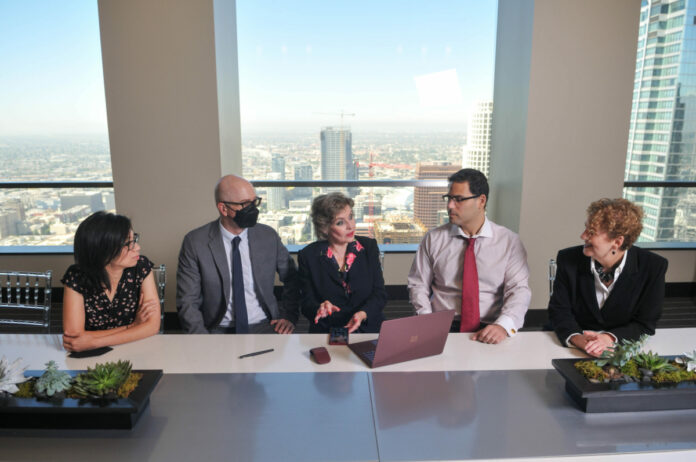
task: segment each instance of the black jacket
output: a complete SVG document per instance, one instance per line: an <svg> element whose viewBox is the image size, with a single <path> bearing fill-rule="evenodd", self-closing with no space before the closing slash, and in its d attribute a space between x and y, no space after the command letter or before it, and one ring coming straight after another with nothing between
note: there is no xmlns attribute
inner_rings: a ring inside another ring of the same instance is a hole
<svg viewBox="0 0 696 462"><path fill-rule="evenodd" d="M363 249L356 252L356 257L345 277L345 281L350 287L350 292L346 292L336 265L327 255L328 241L318 241L308 245L298 253L298 260L300 279L301 299L300 304L302 313L307 317L310 323L310 332L328 332L330 327L342 327L346 325L354 313L363 310L368 315L357 332L378 332L384 318L382 312L387 300L377 242L373 239L359 236L355 238ZM327 299L342 310L320 320L318 324L313 324L319 305Z"/></svg>
<svg viewBox="0 0 696 462"><path fill-rule="evenodd" d="M661 315L665 286L665 275L668 264L667 260L651 252L635 247L629 248L624 267L602 309L599 309L596 297L594 277L590 268L590 258L584 255L582 246L576 246L559 251L557 258L557 272L548 309L551 323L561 343L565 346L565 341L572 333L582 333L583 330L604 331L612 333L619 339L637 339L643 334L653 335L656 324Z"/></svg>

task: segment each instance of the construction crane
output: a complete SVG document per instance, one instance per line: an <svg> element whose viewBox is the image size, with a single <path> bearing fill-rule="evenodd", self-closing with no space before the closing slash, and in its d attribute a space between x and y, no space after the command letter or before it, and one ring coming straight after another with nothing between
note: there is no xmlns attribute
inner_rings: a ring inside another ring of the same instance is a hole
<svg viewBox="0 0 696 462"><path fill-rule="evenodd" d="M341 109L340 113L331 113L319 112L315 112L315 114L323 115L340 116L340 128L342 131L343 127L343 121L344 117L354 117L357 115L354 113L348 113Z"/></svg>
<svg viewBox="0 0 696 462"><path fill-rule="evenodd" d="M374 176L373 167L377 167L397 169L413 169L413 166L408 164L399 164L379 163L374 161L375 154L373 150L370 148L368 168L368 175L371 181ZM371 221L373 225L372 228L368 228L370 237L374 237L374 204L373 187L370 188L368 211L368 216L372 219ZM355 161L358 168L360 165L359 161Z"/></svg>

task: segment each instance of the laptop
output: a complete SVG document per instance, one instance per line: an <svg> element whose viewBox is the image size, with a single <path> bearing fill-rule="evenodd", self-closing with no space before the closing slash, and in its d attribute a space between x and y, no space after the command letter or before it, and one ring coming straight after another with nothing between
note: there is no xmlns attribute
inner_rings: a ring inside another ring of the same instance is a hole
<svg viewBox="0 0 696 462"><path fill-rule="evenodd" d="M369 367L373 368L441 354L444 348L454 316L455 310L447 310L427 314L389 320L382 323L378 339L374 340L348 344L349 348L359 356Z"/></svg>

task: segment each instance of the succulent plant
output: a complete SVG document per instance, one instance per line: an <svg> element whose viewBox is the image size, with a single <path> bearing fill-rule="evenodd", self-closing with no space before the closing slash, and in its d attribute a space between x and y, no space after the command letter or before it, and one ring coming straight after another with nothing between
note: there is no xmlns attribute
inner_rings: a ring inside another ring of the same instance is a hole
<svg viewBox="0 0 696 462"><path fill-rule="evenodd" d="M684 365L687 371L691 372L692 371L696 371L696 349L695 349L690 353L685 352L683 357L679 357L675 359L676 362Z"/></svg>
<svg viewBox="0 0 696 462"><path fill-rule="evenodd" d="M8 393L12 394L18 391L17 384L21 383L27 380L24 376L24 371L26 370L26 366L22 367L20 364L21 358L19 358L10 364L4 355L0 361L0 394L4 393Z"/></svg>
<svg viewBox="0 0 696 462"><path fill-rule="evenodd" d="M36 382L34 388L35 392L39 395L43 395L51 397L58 393L68 390L71 385L71 376L67 373L63 371L59 371L55 362L52 360L45 364L47 366L46 370Z"/></svg>
<svg viewBox="0 0 696 462"><path fill-rule="evenodd" d="M603 366L608 364L619 369L623 367L640 352L644 344L647 340L648 336L644 334L637 340L632 340L624 339L619 342L614 343L613 348L605 350L599 358L594 362L599 366Z"/></svg>
<svg viewBox="0 0 696 462"><path fill-rule="evenodd" d="M655 373L662 371L667 372L671 372L676 370L675 366L669 363L668 360L649 350L647 353L640 353L635 356L634 359L638 367L649 370Z"/></svg>
<svg viewBox="0 0 696 462"><path fill-rule="evenodd" d="M88 368L87 372L81 373L75 378L72 390L77 395L84 398L113 398L117 397L118 390L125 382L130 374L132 367L130 361L119 361L117 362L109 362L102 364L97 364L92 368Z"/></svg>

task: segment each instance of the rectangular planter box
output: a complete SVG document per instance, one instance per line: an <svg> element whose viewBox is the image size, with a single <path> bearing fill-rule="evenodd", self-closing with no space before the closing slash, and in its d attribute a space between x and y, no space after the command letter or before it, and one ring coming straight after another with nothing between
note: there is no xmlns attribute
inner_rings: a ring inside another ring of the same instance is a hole
<svg viewBox="0 0 696 462"><path fill-rule="evenodd" d="M637 382L627 383L592 383L583 376L573 365L579 359L553 359L552 364L566 381L565 389L572 398L585 413L629 412L642 411L689 409L696 409L696 382L691 381L674 384L657 384Z"/></svg>
<svg viewBox="0 0 696 462"><path fill-rule="evenodd" d="M150 395L162 376L162 370L133 370L143 375L137 387L128 398L105 401L92 401L79 399L67 398L60 400L41 400L34 398L16 398L12 397L0 398L0 428L24 428L81 429L132 429L149 403ZM25 377L39 377L44 371L25 371ZM73 376L82 371L67 371Z"/></svg>

